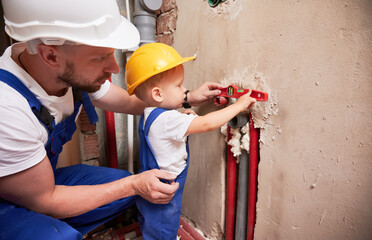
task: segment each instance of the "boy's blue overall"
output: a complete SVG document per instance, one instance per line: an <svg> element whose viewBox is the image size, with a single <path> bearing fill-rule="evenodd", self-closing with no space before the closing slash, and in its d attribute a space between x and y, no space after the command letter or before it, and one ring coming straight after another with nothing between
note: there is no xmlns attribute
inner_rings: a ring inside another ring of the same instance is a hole
<svg viewBox="0 0 372 240"><path fill-rule="evenodd" d="M56 169L59 154L62 150L62 145L70 140L76 129L75 121L82 103L92 124L98 120L97 115L87 93L75 91L74 98L75 106L74 113L69 117L55 126L53 118L32 93L19 79L12 74L4 70L0 69L0 80L12 87L25 97L34 113L49 132L49 137L48 142L45 147L50 161L54 171L56 185L65 185L69 186L78 185L92 185L101 184L114 181L129 176L129 172L122 170L109 168L89 166L80 164ZM0 240L23 240L27 239L50 240L59 240L82 239L82 236L98 226L120 214L134 203L136 197L130 197L118 200L78 216L59 220L45 215L34 212L4 200L0 198ZM80 101L78 95L82 95Z"/></svg>
<svg viewBox="0 0 372 240"><path fill-rule="evenodd" d="M182 199L182 195L187 175L189 163L189 158L188 156L185 168L178 177L174 180L179 183L179 187L171 201L167 204L154 204L138 196L136 201L137 207L140 213L138 218L144 240L152 240L156 239L167 240L173 240L177 239L177 234L180 224L180 220ZM158 116L166 110L161 108L156 108L149 114L144 127L143 123L145 118L143 114L139 123L140 147L140 156L141 172L153 169L160 169L155 158L148 140L148 132L151 125ZM186 149L189 156L188 142L186 142Z"/></svg>

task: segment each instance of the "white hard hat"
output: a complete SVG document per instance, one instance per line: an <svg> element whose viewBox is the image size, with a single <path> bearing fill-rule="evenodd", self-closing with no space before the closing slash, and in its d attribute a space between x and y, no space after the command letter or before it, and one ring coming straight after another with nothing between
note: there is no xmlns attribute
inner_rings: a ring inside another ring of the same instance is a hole
<svg viewBox="0 0 372 240"><path fill-rule="evenodd" d="M134 47L139 44L140 37L137 28L120 14L116 0L13 0L2 0L5 24L5 30L9 36L18 41L27 41L39 38L44 43L50 45L61 45L66 40L82 44L101 47L106 47L118 49L126 49Z"/></svg>

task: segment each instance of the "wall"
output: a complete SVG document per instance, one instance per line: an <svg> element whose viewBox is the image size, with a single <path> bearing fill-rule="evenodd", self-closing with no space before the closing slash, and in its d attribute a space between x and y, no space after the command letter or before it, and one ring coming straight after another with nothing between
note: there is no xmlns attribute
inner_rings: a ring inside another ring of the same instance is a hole
<svg viewBox="0 0 372 240"><path fill-rule="evenodd" d="M58 168L78 164L82 163L81 162L81 156L79 138L80 136L78 131L76 131L73 135L71 141L67 142L63 147L63 151L60 153L59 158L57 165Z"/></svg>
<svg viewBox="0 0 372 240"><path fill-rule="evenodd" d="M178 12L177 27L173 46L184 56L197 55L197 60L185 64L185 85L191 90L206 81L231 82L255 85L258 80L270 94L270 105L258 106L267 114L255 116L261 129L260 157L258 183L257 219L254 239L369 239L372 232L372 191L371 185L372 169L371 161L372 153L372 67L372 1L368 0L287 1L229 0L212 9L207 2L194 0L183 1L177 0ZM222 239L221 233L224 227L224 187L225 147L223 136L217 131L191 136L191 164L184 197L183 214L193 221L209 238ZM200 115L216 109L211 104L196 110Z"/></svg>

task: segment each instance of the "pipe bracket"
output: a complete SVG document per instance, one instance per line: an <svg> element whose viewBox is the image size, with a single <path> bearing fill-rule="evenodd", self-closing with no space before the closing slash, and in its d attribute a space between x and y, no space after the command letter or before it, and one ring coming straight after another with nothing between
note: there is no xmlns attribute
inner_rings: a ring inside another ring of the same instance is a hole
<svg viewBox="0 0 372 240"><path fill-rule="evenodd" d="M208 0L209 5L212 7L216 7L219 3L227 1L228 0Z"/></svg>

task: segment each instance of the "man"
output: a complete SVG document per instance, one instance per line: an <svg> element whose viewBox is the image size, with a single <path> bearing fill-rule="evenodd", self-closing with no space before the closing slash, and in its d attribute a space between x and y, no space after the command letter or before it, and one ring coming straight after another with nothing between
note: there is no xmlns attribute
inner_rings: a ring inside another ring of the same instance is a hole
<svg viewBox="0 0 372 240"><path fill-rule="evenodd" d="M119 73L119 68L114 57L114 49L126 49L136 46L139 41L139 34L133 25L120 15L115 0L65 0L61 1L41 0L2 0L7 34L21 42L8 48L0 59L0 231L0 239L81 239L84 234L121 213L134 203L134 196L139 195L154 203L166 203L171 200L178 187L178 183L164 184L159 179L173 180L176 176L159 170L153 170L134 175L122 170L82 165L77 165L56 169L56 164L64 143L70 140L76 128L75 122L82 104L93 123L97 119L90 98L95 106L111 111L134 114L141 114L145 106L143 102L106 80L114 73ZM208 101L219 93L219 84L206 83L187 94L187 104L200 105Z"/></svg>

